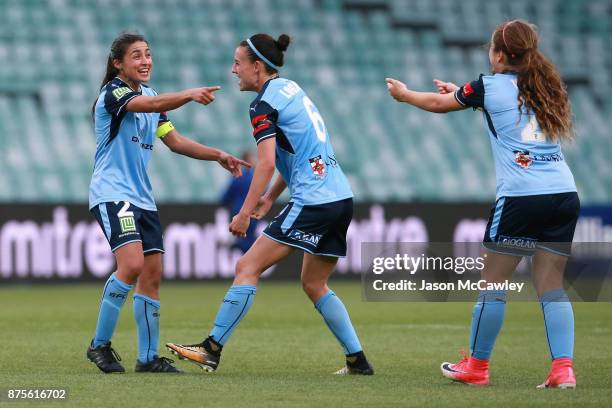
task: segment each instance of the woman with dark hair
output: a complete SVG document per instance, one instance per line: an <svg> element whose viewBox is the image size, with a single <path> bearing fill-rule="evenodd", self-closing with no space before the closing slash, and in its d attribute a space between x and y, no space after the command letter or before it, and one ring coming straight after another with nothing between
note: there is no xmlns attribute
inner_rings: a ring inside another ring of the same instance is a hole
<svg viewBox="0 0 612 408"><path fill-rule="evenodd" d="M117 262L117 271L110 276L103 291L95 334L87 351L87 358L105 373L121 373L125 371L118 355L111 346L111 340L120 311L130 290L136 285L134 297L134 315L137 326L139 352L136 367L136 372L178 372L169 359L157 356L159 333L159 286L161 281L163 244L162 231L147 172L147 165L151 155L155 138L160 138L169 149L176 153L201 160L216 161L235 176L241 175L241 166L249 164L220 150L204 146L181 135L170 122L165 112L178 108L191 101L206 105L214 101L214 93L219 87L190 88L181 92L158 94L144 83L150 81L153 62L149 45L142 35L123 32L112 44L100 93L93 107L96 141L95 161L89 196L89 206L108 240Z"/></svg>
<svg viewBox="0 0 612 408"><path fill-rule="evenodd" d="M353 204L351 188L335 157L328 132L317 108L297 83L279 76L279 70L284 61L284 53L291 40L285 33L276 40L266 34L257 34L240 43L235 51L232 72L238 77L240 90L256 92L257 96L250 106L250 115L258 156L248 194L238 214L233 217L230 230L234 235L244 237L250 223L250 217L261 219L288 185L291 196L289 203L237 263L235 278L220 307L210 334L202 343L187 345L167 343L169 350L180 358L192 361L208 371L214 371L218 367L221 351L238 323L244 318L253 301L261 273L286 257L297 248L304 252L301 276L302 287L344 350L347 365L335 373L342 375L353 374L370 375L374 372L366 357L342 300L327 285L328 279L335 268L338 258L346 256L346 233L352 217ZM265 191L277 167L280 175L269 190Z"/></svg>
<svg viewBox="0 0 612 408"><path fill-rule="evenodd" d="M412 91L395 79L387 79L388 90L393 98L428 111L441 113L469 108L482 110L495 161L497 184L496 202L491 212L484 239L486 259L482 277L488 282L502 282L509 279L523 256L533 256L533 281L541 303L552 362L552 368L546 381L538 387L574 388L576 384L573 368L574 322L572 307L563 288L563 277L579 213L580 204L572 174L564 159L560 142L572 139L571 109L565 86L555 66L538 50L538 36L535 26L519 19L500 24L493 33L489 50L492 75L482 75L476 80L459 87L451 83L434 80L440 94ZM506 291L493 290L480 292L472 317L470 355L457 364L443 363L441 369L444 376L453 380L476 385L487 385L489 381L489 361L495 341L501 329L505 313Z"/></svg>

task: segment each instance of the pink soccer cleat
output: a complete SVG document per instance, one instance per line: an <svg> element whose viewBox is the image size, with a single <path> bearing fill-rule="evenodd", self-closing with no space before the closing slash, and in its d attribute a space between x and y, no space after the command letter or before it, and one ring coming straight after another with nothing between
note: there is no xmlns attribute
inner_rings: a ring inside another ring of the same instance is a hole
<svg viewBox="0 0 612 408"><path fill-rule="evenodd" d="M470 385L485 386L489 384L489 374L488 370L489 360L482 360L472 357L468 357L463 351L463 359L459 362L455 364L445 362L441 364L441 370L443 375L451 380L464 383Z"/></svg>
<svg viewBox="0 0 612 408"><path fill-rule="evenodd" d="M561 358L553 360L551 370L547 378L544 383L537 386L538 389L550 388L569 389L574 389L576 386L576 380L573 368L573 362L571 358Z"/></svg>

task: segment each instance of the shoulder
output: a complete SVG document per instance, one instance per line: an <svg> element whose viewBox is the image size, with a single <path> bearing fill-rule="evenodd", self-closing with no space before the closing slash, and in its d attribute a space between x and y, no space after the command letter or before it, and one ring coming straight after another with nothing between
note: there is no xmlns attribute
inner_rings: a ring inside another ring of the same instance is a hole
<svg viewBox="0 0 612 408"><path fill-rule="evenodd" d="M151 96L155 96L158 95L158 92L147 84L141 84L141 90L143 95Z"/></svg>
<svg viewBox="0 0 612 408"><path fill-rule="evenodd" d="M268 86L262 93L261 100L264 101L277 110L283 108L293 100L298 95L303 93L303 91L297 83L291 80L284 78L278 78L269 82Z"/></svg>

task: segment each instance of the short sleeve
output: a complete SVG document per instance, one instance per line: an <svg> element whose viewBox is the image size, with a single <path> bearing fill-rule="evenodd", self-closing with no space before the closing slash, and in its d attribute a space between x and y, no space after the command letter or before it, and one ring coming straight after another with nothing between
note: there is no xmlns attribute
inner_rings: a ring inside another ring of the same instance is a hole
<svg viewBox="0 0 612 408"><path fill-rule="evenodd" d="M119 116L129 101L135 97L141 95L141 92L136 92L123 84L119 84L110 83L107 87L106 93L104 99L104 105L106 110L112 115Z"/></svg>
<svg viewBox="0 0 612 408"><path fill-rule="evenodd" d="M277 126L278 112L274 109L265 101L260 101L250 107L250 113L251 123L253 127L253 136L258 144L263 140L270 138L275 137L277 132Z"/></svg>
<svg viewBox="0 0 612 408"><path fill-rule="evenodd" d="M482 78L482 74L478 79L467 83L458 89L455 93L455 99L463 106L467 106L475 108L484 108L484 97L485 93L484 84Z"/></svg>

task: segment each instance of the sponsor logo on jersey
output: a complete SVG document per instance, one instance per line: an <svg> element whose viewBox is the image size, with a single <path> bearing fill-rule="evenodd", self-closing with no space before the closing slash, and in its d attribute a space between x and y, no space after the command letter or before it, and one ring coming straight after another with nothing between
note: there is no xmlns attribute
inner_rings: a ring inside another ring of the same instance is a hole
<svg viewBox="0 0 612 408"><path fill-rule="evenodd" d="M288 237L292 239L310 244L314 246L318 245L322 235L318 234L308 233L301 231L297 229L294 229L289 232Z"/></svg>
<svg viewBox="0 0 612 408"><path fill-rule="evenodd" d="M308 159L312 170L314 174L318 177L322 177L325 175L326 167L321 155Z"/></svg>
<svg viewBox="0 0 612 408"><path fill-rule="evenodd" d="M112 91L112 95L118 100L122 97L131 92L132 92L130 88L128 87L121 87Z"/></svg>
<svg viewBox="0 0 612 408"><path fill-rule="evenodd" d="M559 162L564 160L563 156L559 153L547 154L532 154L528 151L518 151L514 151L515 157L515 162L523 168L528 168L534 162Z"/></svg>
<svg viewBox="0 0 612 408"><path fill-rule="evenodd" d="M473 87L471 86L471 82L470 84L469 82L464 85L463 90L464 96L469 96L474 93Z"/></svg>

